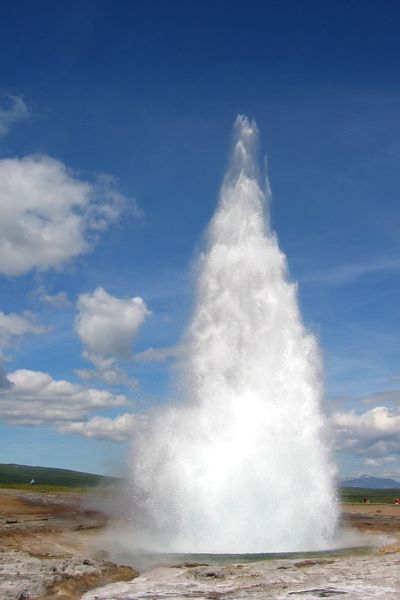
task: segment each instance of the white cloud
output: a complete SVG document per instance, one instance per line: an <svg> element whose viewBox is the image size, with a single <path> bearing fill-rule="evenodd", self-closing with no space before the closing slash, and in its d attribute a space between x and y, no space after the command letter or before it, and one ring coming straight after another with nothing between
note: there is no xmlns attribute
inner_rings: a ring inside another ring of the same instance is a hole
<svg viewBox="0 0 400 600"><path fill-rule="evenodd" d="M27 314L23 316L13 313L6 314L0 311L0 351L11 343L13 339L29 334L40 334L45 333L47 329L33 322L31 315Z"/></svg>
<svg viewBox="0 0 400 600"><path fill-rule="evenodd" d="M87 413L99 408L118 407L127 404L127 398L122 395L115 395L107 391L89 388L62 380L55 380L48 374L43 372L20 369L8 374L7 380L11 386L0 391L0 418L12 425L33 426L43 425L54 426L73 421L80 421L86 417Z"/></svg>
<svg viewBox="0 0 400 600"><path fill-rule="evenodd" d="M28 108L22 98L10 95L11 96L7 96L7 101L2 103L0 106L0 137L6 135L12 125L28 116L29 112Z"/></svg>
<svg viewBox="0 0 400 600"><path fill-rule="evenodd" d="M151 314L142 298L136 297L125 299L116 298L107 293L103 288L99 287L92 294L88 293L80 295L77 303L78 313L75 323L75 330L85 347L85 356L95 364L104 367L103 359L108 358L112 359L126 359L131 357L133 343L141 326L148 315ZM107 369L111 366L110 361L106 362Z"/></svg>
<svg viewBox="0 0 400 600"><path fill-rule="evenodd" d="M391 409L384 406L379 406L360 414L356 413L354 410L348 411L340 411L333 414L332 419L332 424L336 432L336 444L339 451L349 452L354 455L364 455L366 460L386 457L390 455L400 453L400 411L396 409Z"/></svg>
<svg viewBox="0 0 400 600"><path fill-rule="evenodd" d="M354 411L343 411L335 413L333 417L333 422L339 431L350 431L354 433L358 433L360 437L367 438L371 438L372 436L400 435L400 414L394 412L383 406L379 406L359 415Z"/></svg>
<svg viewBox="0 0 400 600"><path fill-rule="evenodd" d="M35 268L44 270L54 267L58 267L67 261L91 250L99 232L105 229L119 217L126 200L117 190L111 177L101 176L94 182L85 181L77 177L60 161L42 155L0 160L0 273L13 276L24 274Z"/></svg>
<svg viewBox="0 0 400 600"><path fill-rule="evenodd" d="M183 346L165 346L167 347L153 348L149 348L144 351L135 354L135 360L138 362L148 363L149 362L163 362L170 359L179 357L183 351Z"/></svg>
<svg viewBox="0 0 400 600"><path fill-rule="evenodd" d="M85 422L78 422L59 427L59 432L79 434L91 439L104 440L120 443L132 439L132 432L137 419L133 414L126 413L113 419L108 417L96 416Z"/></svg>

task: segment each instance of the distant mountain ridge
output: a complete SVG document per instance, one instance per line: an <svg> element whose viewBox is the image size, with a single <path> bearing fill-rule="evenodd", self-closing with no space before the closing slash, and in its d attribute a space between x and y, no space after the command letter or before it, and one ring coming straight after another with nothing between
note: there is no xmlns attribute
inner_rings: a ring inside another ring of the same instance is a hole
<svg viewBox="0 0 400 600"><path fill-rule="evenodd" d="M367 475L360 475L362 476L345 479L340 479L340 487L349 487L369 489L400 489L400 482L390 478L384 478Z"/></svg>

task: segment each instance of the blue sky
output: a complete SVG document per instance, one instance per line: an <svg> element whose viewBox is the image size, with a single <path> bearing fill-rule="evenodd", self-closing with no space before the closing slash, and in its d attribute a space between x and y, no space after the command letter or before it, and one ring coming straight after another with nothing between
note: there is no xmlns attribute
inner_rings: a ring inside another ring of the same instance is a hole
<svg viewBox="0 0 400 600"><path fill-rule="evenodd" d="M68 467L97 472L117 472L123 466L132 415L173 396L174 362L180 338L190 316L193 284L191 268L216 201L228 158L232 123L239 112L257 120L273 189L272 222L287 257L292 278L299 282L299 296L305 322L319 337L326 365L326 408L334 435L341 474L370 473L400 477L400 319L399 302L400 240L399 175L400 153L400 81L398 39L400 8L396 2L234 2L129 2L125 1L37 2L0 2L0 345L3 375L0 379L0 461ZM96 318L103 319L103 338L96 337L91 326ZM110 319L121 320L120 337L110 334Z"/></svg>

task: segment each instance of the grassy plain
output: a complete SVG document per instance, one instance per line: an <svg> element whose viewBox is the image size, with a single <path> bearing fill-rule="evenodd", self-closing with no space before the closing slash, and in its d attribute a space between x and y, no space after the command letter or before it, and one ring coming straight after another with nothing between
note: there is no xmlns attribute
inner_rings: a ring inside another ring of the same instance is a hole
<svg viewBox="0 0 400 600"><path fill-rule="evenodd" d="M98 486L111 488L120 481L117 478L63 469L9 464L0 464L0 488L4 489L27 490L39 492L61 492L82 493L92 490ZM339 489L339 497L342 503L361 503L364 498L368 498L371 503L388 504L393 504L395 498L400 497L400 489L375 489L344 487ZM35 480L35 485L30 485L30 480Z"/></svg>
<svg viewBox="0 0 400 600"><path fill-rule="evenodd" d="M115 478L64 469L8 464L0 464L0 488L7 489L28 490L38 492L65 492L82 493L93 489L98 486L105 486L110 487L119 481ZM36 481L34 485L29 485L32 480Z"/></svg>
<svg viewBox="0 0 400 600"><path fill-rule="evenodd" d="M360 488L346 487L344 488L340 488L339 493L340 500L344 503L361 503L364 498L369 498L370 503L389 504L394 504L394 500L400 496L400 489L376 489Z"/></svg>

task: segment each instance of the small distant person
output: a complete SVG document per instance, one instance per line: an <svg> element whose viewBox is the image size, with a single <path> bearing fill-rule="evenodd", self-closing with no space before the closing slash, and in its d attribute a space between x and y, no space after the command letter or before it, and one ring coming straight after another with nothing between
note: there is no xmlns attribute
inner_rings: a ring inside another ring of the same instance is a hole
<svg viewBox="0 0 400 600"><path fill-rule="evenodd" d="M363 498L362 501L362 503L369 504L367 503L371 503L370 502L369 498Z"/></svg>
<svg viewBox="0 0 400 600"><path fill-rule="evenodd" d="M396 505L400 505L400 498L396 498L394 501L395 506Z"/></svg>
<svg viewBox="0 0 400 600"><path fill-rule="evenodd" d="M30 485L35 485L36 483L35 479L32 479L29 484Z"/></svg>

